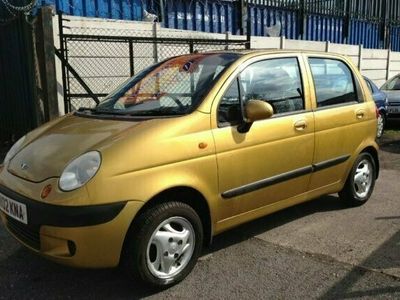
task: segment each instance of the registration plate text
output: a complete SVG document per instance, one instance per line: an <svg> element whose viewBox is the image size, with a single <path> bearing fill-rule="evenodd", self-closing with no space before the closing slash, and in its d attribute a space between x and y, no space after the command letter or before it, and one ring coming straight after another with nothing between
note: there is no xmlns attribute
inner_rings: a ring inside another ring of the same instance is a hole
<svg viewBox="0 0 400 300"><path fill-rule="evenodd" d="M25 204L16 201L11 199L8 197L0 193L0 210L2 211L9 216L25 224L29 223L28 222L27 209Z"/></svg>

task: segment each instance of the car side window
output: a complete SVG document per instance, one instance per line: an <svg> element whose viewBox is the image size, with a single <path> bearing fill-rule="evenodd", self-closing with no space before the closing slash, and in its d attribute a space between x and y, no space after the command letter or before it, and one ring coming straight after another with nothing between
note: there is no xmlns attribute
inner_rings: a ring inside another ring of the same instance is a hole
<svg viewBox="0 0 400 300"><path fill-rule="evenodd" d="M384 90L400 90L400 77L395 77L383 85L382 88Z"/></svg>
<svg viewBox="0 0 400 300"><path fill-rule="evenodd" d="M242 118L240 100L239 85L237 77L231 84L225 93L220 102L218 110L218 121L220 124L233 125L237 125Z"/></svg>
<svg viewBox="0 0 400 300"><path fill-rule="evenodd" d="M299 66L298 62L296 58L279 58L260 61L249 65L240 75L240 82L242 85L244 93L243 101L254 100L260 100L268 102L274 108L274 114L286 113L304 110L304 105L302 83Z"/></svg>
<svg viewBox="0 0 400 300"><path fill-rule="evenodd" d="M368 89L369 89L372 94L374 93L373 88L369 80L365 79L365 81L367 84Z"/></svg>
<svg viewBox="0 0 400 300"><path fill-rule="evenodd" d="M332 105L343 104L358 101L357 95L352 73L347 65L340 60L319 58L309 58L309 62L313 76L317 102L317 107L323 107Z"/></svg>

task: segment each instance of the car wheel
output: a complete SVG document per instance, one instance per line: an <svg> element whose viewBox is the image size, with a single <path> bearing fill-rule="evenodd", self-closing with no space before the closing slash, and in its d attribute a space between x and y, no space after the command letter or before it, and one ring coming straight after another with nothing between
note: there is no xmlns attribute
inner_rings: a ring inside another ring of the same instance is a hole
<svg viewBox="0 0 400 300"><path fill-rule="evenodd" d="M129 275L148 285L160 287L164 287L172 285L181 281L188 275L193 268L202 249L203 233L203 229L201 221L197 213L189 205L179 202L165 202L150 208L141 214L128 233L123 255L123 263Z"/></svg>
<svg viewBox="0 0 400 300"><path fill-rule="evenodd" d="M377 138L380 138L383 134L386 121L385 117L383 113L379 113L378 119L377 122Z"/></svg>
<svg viewBox="0 0 400 300"><path fill-rule="evenodd" d="M353 206L358 206L363 204L367 202L371 195L373 191L375 183L376 175L376 165L374 160L371 154L367 153L361 153L356 160L342 190L339 194L340 198L345 201L348 205Z"/></svg>

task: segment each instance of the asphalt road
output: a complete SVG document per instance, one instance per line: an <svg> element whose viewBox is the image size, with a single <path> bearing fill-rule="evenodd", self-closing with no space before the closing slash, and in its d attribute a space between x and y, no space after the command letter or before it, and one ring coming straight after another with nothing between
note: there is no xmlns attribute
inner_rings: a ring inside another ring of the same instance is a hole
<svg viewBox="0 0 400 300"><path fill-rule="evenodd" d="M187 299L249 299L262 298L285 299L352 299L359 298L400 299L400 134L395 132L387 135L383 140L380 156L383 167L373 195L365 206L354 208L345 208L334 194L282 211L247 224L216 237L211 248L206 250L194 270L185 281L169 289L161 291L148 290L126 279L119 270L92 270L72 269L55 264L35 255L21 246L0 225L0 299L133 299L137 298L162 299L168 298Z"/></svg>

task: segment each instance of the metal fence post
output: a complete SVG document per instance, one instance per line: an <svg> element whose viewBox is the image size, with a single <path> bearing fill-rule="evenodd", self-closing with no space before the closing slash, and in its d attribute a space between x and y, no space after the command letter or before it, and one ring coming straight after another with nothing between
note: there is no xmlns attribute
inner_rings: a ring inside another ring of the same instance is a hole
<svg viewBox="0 0 400 300"><path fill-rule="evenodd" d="M326 41L325 46L325 52L329 52L330 50L330 41Z"/></svg>
<svg viewBox="0 0 400 300"><path fill-rule="evenodd" d="M251 36L252 32L251 11L248 6L248 3L245 3L245 5L243 9L243 16L246 16L246 33L247 39L246 48L249 49L251 48Z"/></svg>
<svg viewBox="0 0 400 300"><path fill-rule="evenodd" d="M281 36L280 39L280 49L285 49L285 36Z"/></svg>
<svg viewBox="0 0 400 300"><path fill-rule="evenodd" d="M63 23L62 12L60 11L56 14L58 14L59 39L60 47L60 51L63 57L65 57L65 43L64 38ZM61 67L62 71L62 81L63 87L64 107L64 113L66 113L69 111L69 107L67 99L66 100L67 94L67 87L66 70L64 66Z"/></svg>
<svg viewBox="0 0 400 300"><path fill-rule="evenodd" d="M248 7L248 1L244 0L240 0L239 2L238 0L238 17L239 31L240 35L246 35L246 46L245 44L246 49L250 49L251 31L251 24L250 11Z"/></svg>
<svg viewBox="0 0 400 300"><path fill-rule="evenodd" d="M343 29L342 34L343 43L347 43L349 35L351 23L350 21L351 13L351 1L349 0L347 1L346 2L346 7L344 11L343 25Z"/></svg>
<svg viewBox="0 0 400 300"><path fill-rule="evenodd" d="M135 72L134 71L134 58L133 45L133 41L130 39L128 43L129 43L129 52L130 68L130 76L133 76Z"/></svg>
<svg viewBox="0 0 400 300"><path fill-rule="evenodd" d="M52 23L53 9L49 6L41 7L40 18L40 22L36 32L39 42L41 45L37 51L39 60L40 70L40 74L42 85L41 87L43 92L44 117L46 122L59 116L58 104L55 60L53 27Z"/></svg>
<svg viewBox="0 0 400 300"><path fill-rule="evenodd" d="M387 66L386 79L387 81L390 77L390 73L391 59L391 50L389 47L388 51L387 60Z"/></svg>
<svg viewBox="0 0 400 300"><path fill-rule="evenodd" d="M154 63L157 63L158 61L158 51L157 34L157 24L155 21L153 24L153 51Z"/></svg>
<svg viewBox="0 0 400 300"><path fill-rule="evenodd" d="M159 3L160 11L159 9L160 14L160 18L159 22L164 24L165 26L166 22L165 17L164 6L165 8L164 0L160 0Z"/></svg>
<svg viewBox="0 0 400 300"><path fill-rule="evenodd" d="M194 45L193 41L190 41L189 44L189 53L193 53L194 51Z"/></svg>
<svg viewBox="0 0 400 300"><path fill-rule="evenodd" d="M299 39L303 39L305 38L306 26L306 18L305 9L304 0L300 0L299 7L299 9L297 13L297 21L298 19L297 25L299 29L298 36L297 38Z"/></svg>
<svg viewBox="0 0 400 300"><path fill-rule="evenodd" d="M246 1L244 0L239 0L241 1L237 1L237 22L240 36L246 34L246 30L247 22L246 24L247 16L247 12Z"/></svg>
<svg viewBox="0 0 400 300"><path fill-rule="evenodd" d="M386 20L387 12L387 2L386 0L382 0L381 2L381 6L380 25L379 24L380 28L381 37L380 35L381 46L384 50L387 46L387 38L386 40L387 34L387 24Z"/></svg>
<svg viewBox="0 0 400 300"><path fill-rule="evenodd" d="M390 49L391 49L391 26L388 21L387 23L386 21L385 34L385 48Z"/></svg>

